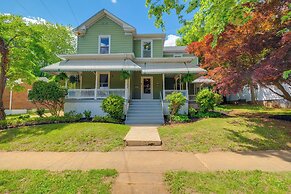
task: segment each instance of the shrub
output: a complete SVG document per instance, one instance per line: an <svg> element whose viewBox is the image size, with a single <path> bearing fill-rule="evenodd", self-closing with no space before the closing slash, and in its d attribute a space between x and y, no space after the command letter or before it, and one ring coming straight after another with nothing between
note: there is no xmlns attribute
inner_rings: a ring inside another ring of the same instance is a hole
<svg viewBox="0 0 291 194"><path fill-rule="evenodd" d="M80 113L75 112L77 111L71 111L66 113L65 113L63 117L61 117L65 120L64 121L72 122L81 120L83 117L84 116Z"/></svg>
<svg viewBox="0 0 291 194"><path fill-rule="evenodd" d="M195 108L191 107L190 107L188 111L189 116L192 117L192 115L194 115L198 112Z"/></svg>
<svg viewBox="0 0 291 194"><path fill-rule="evenodd" d="M202 112L208 112L210 110L214 110L214 107L220 103L221 103L222 99L221 95L217 94L213 92L208 89L203 89L197 94L196 99L197 104L198 102L199 107L199 111Z"/></svg>
<svg viewBox="0 0 291 194"><path fill-rule="evenodd" d="M189 122L190 120L188 116L189 115L171 115L171 120L172 122L176 122L180 123Z"/></svg>
<svg viewBox="0 0 291 194"><path fill-rule="evenodd" d="M218 112L214 112L210 111L211 112L196 112L196 113L191 115L192 118L214 118L221 117L222 115L222 114Z"/></svg>
<svg viewBox="0 0 291 194"><path fill-rule="evenodd" d="M29 98L34 104L38 104L43 105L43 106L48 108L50 113L54 116L59 116L59 115L62 109L63 111L64 101L65 97L67 93L67 90L63 88L58 84L55 82L50 82L38 81L33 84L32 90L30 90L29 94Z"/></svg>
<svg viewBox="0 0 291 194"><path fill-rule="evenodd" d="M115 119L111 117L107 116L95 116L92 121L95 122L111 123L122 123L122 121L118 119Z"/></svg>
<svg viewBox="0 0 291 194"><path fill-rule="evenodd" d="M36 110L36 114L40 117L43 117L44 113L45 113L45 109L43 108L39 108Z"/></svg>
<svg viewBox="0 0 291 194"><path fill-rule="evenodd" d="M91 116L91 111L89 110L85 110L83 113L86 119L86 120L90 120Z"/></svg>
<svg viewBox="0 0 291 194"><path fill-rule="evenodd" d="M6 129L8 127L8 123L7 120L0 120L0 129Z"/></svg>
<svg viewBox="0 0 291 194"><path fill-rule="evenodd" d="M123 111L124 107L124 98L120 97L122 96L114 95L110 95L102 101L102 105L101 106L103 111L107 113L111 118L118 119L122 119L124 115Z"/></svg>
<svg viewBox="0 0 291 194"><path fill-rule="evenodd" d="M173 93L166 96L166 100L169 101L169 105L170 115L176 115L179 111L182 106L186 103L186 97L180 92L173 92Z"/></svg>
<svg viewBox="0 0 291 194"><path fill-rule="evenodd" d="M17 118L23 120L30 118L30 115L28 114L25 114L21 115Z"/></svg>

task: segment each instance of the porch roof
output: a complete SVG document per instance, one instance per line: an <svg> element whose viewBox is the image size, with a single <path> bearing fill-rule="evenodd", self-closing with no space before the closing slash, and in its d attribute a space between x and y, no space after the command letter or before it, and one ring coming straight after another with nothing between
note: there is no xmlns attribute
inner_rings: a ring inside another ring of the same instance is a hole
<svg viewBox="0 0 291 194"><path fill-rule="evenodd" d="M180 74L191 73L202 73L207 71L201 68L196 65L187 63L148 63L150 64L145 64L141 65L143 74L177 74L182 73Z"/></svg>
<svg viewBox="0 0 291 194"><path fill-rule="evenodd" d="M45 67L41 69L42 71L47 72L68 72L99 71L119 71L123 70L132 71L140 71L141 67L135 64L135 63L128 59L124 60L68 60L59 62Z"/></svg>

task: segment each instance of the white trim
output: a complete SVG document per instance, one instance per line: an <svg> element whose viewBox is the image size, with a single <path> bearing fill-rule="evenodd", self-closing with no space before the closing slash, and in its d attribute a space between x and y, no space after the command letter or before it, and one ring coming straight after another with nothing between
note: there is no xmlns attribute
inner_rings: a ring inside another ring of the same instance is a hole
<svg viewBox="0 0 291 194"><path fill-rule="evenodd" d="M148 58L153 58L153 40L151 39L142 39L141 42L141 58L144 58L143 53L143 43L146 42L151 42L151 57L145 57Z"/></svg>
<svg viewBox="0 0 291 194"><path fill-rule="evenodd" d="M111 52L111 35L99 35L98 38L98 54L102 54L100 52L100 48L101 38L109 38L109 53L105 53L108 54L112 53Z"/></svg>
<svg viewBox="0 0 291 194"><path fill-rule="evenodd" d="M153 83L154 79L153 81L153 76L141 76L141 97L140 95L141 99L153 99L154 98L153 95ZM143 90L143 82L144 84L143 79L147 78L151 79L151 94L150 98L143 98L143 93L144 95Z"/></svg>

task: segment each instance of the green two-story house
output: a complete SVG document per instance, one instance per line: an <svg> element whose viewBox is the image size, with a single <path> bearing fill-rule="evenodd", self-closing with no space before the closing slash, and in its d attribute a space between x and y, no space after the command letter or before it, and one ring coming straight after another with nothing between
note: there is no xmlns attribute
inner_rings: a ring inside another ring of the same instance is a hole
<svg viewBox="0 0 291 194"><path fill-rule="evenodd" d="M64 71L70 78L66 85L68 88L68 93L65 104L65 112L74 111L82 113L85 110L90 110L93 115L105 115L100 107L102 100L111 94L116 94L124 97L126 102L125 107L126 123L132 124L145 123L163 123L163 115L168 114L168 108L165 97L174 91L180 91L189 99L189 89L190 83L184 83L180 80L183 75L188 73L195 74L200 73L205 71L198 66L198 58L190 55L185 52L185 47L164 47L165 34L138 34L135 28L107 11L103 9L76 28L74 31L77 36L77 54L65 55L59 55L62 61L43 68L43 72L48 72L56 74ZM188 113L188 102L181 110L182 113Z"/></svg>

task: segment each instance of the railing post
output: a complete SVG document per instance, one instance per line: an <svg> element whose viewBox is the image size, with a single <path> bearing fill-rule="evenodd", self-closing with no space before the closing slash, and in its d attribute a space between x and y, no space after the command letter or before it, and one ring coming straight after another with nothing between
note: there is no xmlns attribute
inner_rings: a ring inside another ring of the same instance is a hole
<svg viewBox="0 0 291 194"><path fill-rule="evenodd" d="M125 94L124 95L125 99L127 99L128 93L128 79L125 79Z"/></svg>

